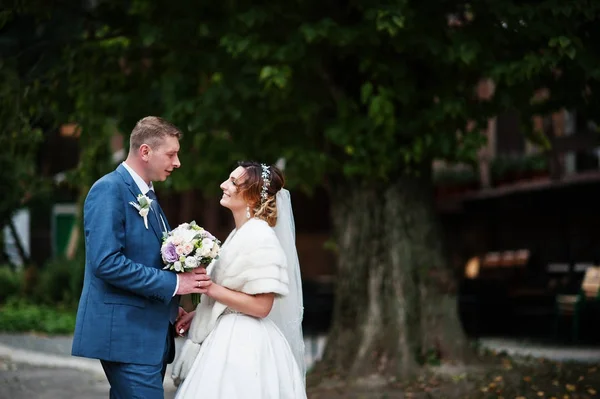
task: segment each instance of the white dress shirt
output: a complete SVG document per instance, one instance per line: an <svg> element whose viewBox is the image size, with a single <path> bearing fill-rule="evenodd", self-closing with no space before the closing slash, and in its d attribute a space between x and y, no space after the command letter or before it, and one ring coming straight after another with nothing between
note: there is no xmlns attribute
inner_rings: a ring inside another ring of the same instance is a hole
<svg viewBox="0 0 600 399"><path fill-rule="evenodd" d="M140 191L145 196L150 190L154 191L152 181L149 186L130 166L125 163L127 162L122 162L122 164L129 173L138 187ZM177 281L175 291L173 295L174 297L177 292L179 284L179 277L176 273Z"/></svg>

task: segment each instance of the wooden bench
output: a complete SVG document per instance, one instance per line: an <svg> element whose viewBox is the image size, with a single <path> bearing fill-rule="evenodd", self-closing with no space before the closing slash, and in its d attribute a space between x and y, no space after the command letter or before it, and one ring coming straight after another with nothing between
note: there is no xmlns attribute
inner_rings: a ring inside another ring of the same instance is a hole
<svg viewBox="0 0 600 399"><path fill-rule="evenodd" d="M591 266L586 269L579 292L572 295L556 295L556 314L555 335L558 339L560 323L563 318L571 318L571 338L574 342L578 342L580 337L580 325L582 313L592 304L600 302L600 266Z"/></svg>

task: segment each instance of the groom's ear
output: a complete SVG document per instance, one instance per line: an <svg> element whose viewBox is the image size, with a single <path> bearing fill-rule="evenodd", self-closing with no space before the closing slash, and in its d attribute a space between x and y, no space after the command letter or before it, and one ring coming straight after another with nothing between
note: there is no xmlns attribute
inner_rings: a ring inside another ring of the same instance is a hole
<svg viewBox="0 0 600 399"><path fill-rule="evenodd" d="M138 150L138 154L141 159L145 161L147 161L149 156L149 154L151 151L150 147L146 144L142 144L139 148Z"/></svg>

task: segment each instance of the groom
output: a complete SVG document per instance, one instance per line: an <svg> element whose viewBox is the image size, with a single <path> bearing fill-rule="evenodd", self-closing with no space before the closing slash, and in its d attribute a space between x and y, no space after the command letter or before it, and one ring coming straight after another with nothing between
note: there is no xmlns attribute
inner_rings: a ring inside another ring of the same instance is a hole
<svg viewBox="0 0 600 399"><path fill-rule="evenodd" d="M86 252L85 277L78 310L72 350L72 355L100 359L110 385L110 398L131 398L160 399L164 398L163 383L166 366L174 357L173 324L184 311L178 307L179 294L204 293L211 282L204 269L178 274L163 270L160 250L162 234L170 229L154 193L152 181L164 181L181 164L178 157L180 132L176 127L161 118L150 116L139 120L130 136L130 149L127 159L114 171L98 180L92 187L85 201L83 214ZM140 209L139 194L154 199L146 211Z"/></svg>

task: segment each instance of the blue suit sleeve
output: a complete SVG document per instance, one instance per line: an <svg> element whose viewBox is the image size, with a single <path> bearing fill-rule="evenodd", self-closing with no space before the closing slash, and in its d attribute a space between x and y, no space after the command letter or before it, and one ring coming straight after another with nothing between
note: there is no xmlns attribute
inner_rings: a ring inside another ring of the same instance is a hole
<svg viewBox="0 0 600 399"><path fill-rule="evenodd" d="M171 301L177 285L177 278L175 274L156 268L137 263L126 257L123 252L125 244L125 210L118 185L107 180L100 180L91 188L84 205L84 226L86 245L86 254L94 275L107 283L124 290L129 291L141 296L153 299L159 299L167 304Z"/></svg>

